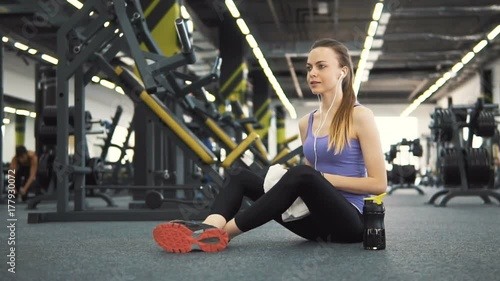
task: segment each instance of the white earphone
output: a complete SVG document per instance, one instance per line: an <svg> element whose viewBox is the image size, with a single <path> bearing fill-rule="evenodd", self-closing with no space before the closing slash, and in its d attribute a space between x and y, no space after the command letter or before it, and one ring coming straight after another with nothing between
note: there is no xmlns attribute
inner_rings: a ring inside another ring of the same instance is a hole
<svg viewBox="0 0 500 281"><path fill-rule="evenodd" d="M344 78L345 74L342 70L340 77L339 78L340 81L342 78Z"/></svg>
<svg viewBox="0 0 500 281"><path fill-rule="evenodd" d="M318 99L320 103L319 111L320 113L320 122L319 127L318 127L313 135L314 139L313 148L315 156L314 165L314 167L317 171L317 136L319 132L322 128L326 120L331 109L332 109L336 99L337 95L337 91L339 83L345 75L342 71L341 74L338 80L336 85L334 98L327 112L324 121L322 117L322 113L321 100L320 95L318 95Z"/></svg>

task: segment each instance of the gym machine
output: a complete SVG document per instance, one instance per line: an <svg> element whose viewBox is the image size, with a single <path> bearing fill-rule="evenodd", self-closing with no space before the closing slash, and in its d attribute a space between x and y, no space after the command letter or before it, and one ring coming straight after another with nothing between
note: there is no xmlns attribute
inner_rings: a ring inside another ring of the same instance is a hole
<svg viewBox="0 0 500 281"><path fill-rule="evenodd" d="M500 202L500 194L493 191L494 183L494 174L491 159L490 149L484 147L472 148L473 136L489 138L494 136L497 126L495 119L496 112L498 108L498 104L487 104L480 98L473 106L455 105L450 104L448 108L436 108L431 115L432 120L430 126L433 139L437 144L438 164L441 179L444 186L441 190L432 195L428 203L434 204L439 197L444 196L436 205L444 208L450 199L461 196L479 196L486 203L491 203L490 197L495 198ZM468 128L468 133L465 137L463 128Z"/></svg>
<svg viewBox="0 0 500 281"><path fill-rule="evenodd" d="M403 165L399 164L395 164L394 161L398 153L402 156L403 151L407 152L408 161L412 156L421 157L423 154L423 149L418 138L411 141L403 138L401 142L390 146L390 151L385 154L387 163L392 164L392 170L388 174L388 180L391 184L390 185L390 189L388 192L389 195L395 191L399 189L415 189L420 195L424 195L423 190L419 186L415 185L416 175L417 177L417 171L414 165L410 164ZM407 149L403 150L402 147L407 147Z"/></svg>
<svg viewBox="0 0 500 281"><path fill-rule="evenodd" d="M57 115L57 107L45 105L42 112L37 113L37 142L40 144L41 148L37 173L37 183L46 191L45 194L37 196L27 201L27 210L34 210L41 201L53 201L57 199L57 189L55 179L56 175L53 168L55 158L56 140L58 127L65 123L69 126L68 137L75 134L74 126L75 124L75 111L73 107L68 108L69 115L68 122L58 122ZM86 182L93 184L101 184L103 173L107 171L104 167L103 162L100 157L90 158L87 147L85 146L83 153L69 156L70 163L77 158L83 158L87 166L91 167L92 173L86 174ZM92 124L101 121L93 121L90 111L85 111L85 129L84 136L87 134L99 134L103 131L92 131ZM86 197L102 198L106 203L109 208L115 206L111 197L104 193L88 190ZM46 97L43 93L40 97ZM70 189L72 185L70 182Z"/></svg>
<svg viewBox="0 0 500 281"><path fill-rule="evenodd" d="M174 72L168 72L166 76L173 88L174 98L187 113L196 121L195 124L202 124L205 126L196 126L198 130L216 140L219 145L228 151L232 151L236 148L238 143L242 140L241 136L243 132L250 136L256 134L253 124L256 122L255 118L248 118L244 113L240 103L234 99L230 101L233 114L237 118L234 118L228 114L220 114L214 106L206 100L203 87L196 87L195 83L185 86L178 82L184 80L174 79L175 76L192 81L193 77ZM291 164L294 158L302 153L302 146L292 151L285 147L280 152L274 159L270 160L266 150L261 140L257 138L254 145L248 147L254 158L252 164L248 165L238 159L238 165L242 166L264 175L270 165L275 164ZM229 134L221 127L228 126L235 132L235 141L233 141ZM221 61L217 61L212 72L216 73L215 66L219 65ZM192 92L192 96L187 94ZM293 141L293 137L288 141Z"/></svg>
<svg viewBox="0 0 500 281"><path fill-rule="evenodd" d="M421 186L432 187L440 186L441 184L440 179L436 174L436 168L432 165L431 164L431 154L434 150L435 152L434 145L435 145L430 135L426 135L424 138L425 140L426 150L424 151L427 151L425 159L425 171L418 180L418 184Z"/></svg>
<svg viewBox="0 0 500 281"><path fill-rule="evenodd" d="M105 142L102 144L97 144L95 145L101 147L101 151L100 158L105 166L110 167L103 175L99 175L100 181L104 184L133 184L133 168L129 160L125 159L127 151L134 148L129 146L130 137L133 130L129 124L125 138L122 145L114 144L112 140L115 134L115 130L118 125L123 109L121 106L117 106L115 113L111 120L112 120L107 131L106 137L100 137ZM114 148L120 151L119 158L115 161L111 161L107 160L109 149ZM96 183L99 181L93 181Z"/></svg>
<svg viewBox="0 0 500 281"><path fill-rule="evenodd" d="M489 143L488 142L488 147L491 147L492 160L494 165L494 184L493 189L499 189L500 187L500 132L498 129L494 131L496 132L492 138L488 139Z"/></svg>
<svg viewBox="0 0 500 281"><path fill-rule="evenodd" d="M295 165L299 163L303 163L304 159L303 150L302 145L301 145L292 151L289 147L289 144L299 138L299 133L286 139L285 119L286 115L284 106L280 105L276 105L275 110L276 126L277 154L272 161L273 163L278 162L285 162L288 167ZM286 160L281 158L286 157ZM290 160L287 159L290 158Z"/></svg>
<svg viewBox="0 0 500 281"><path fill-rule="evenodd" d="M118 158L115 162L105 161L106 164L111 164L112 168L112 175L110 181L111 184L119 184L129 185L133 183L134 179L134 168L132 164L130 159L125 159L127 155L127 150L134 150L134 147L130 146L130 139L134 131L131 124L129 124L125 138L121 146L113 143L111 143L110 147L114 147L120 150L120 154Z"/></svg>
<svg viewBox="0 0 500 281"><path fill-rule="evenodd" d="M253 152L259 156L259 157L265 159L266 165L281 164L292 166L297 163L297 155L298 157L302 156L303 152L302 145L292 151L286 146L287 143L292 141L298 138L298 134L286 140L278 139L282 142L279 145L278 153L272 160L267 160L270 158L261 140L259 138L256 142L256 151ZM235 98L230 101L232 110L234 114L237 118L240 118L238 123L241 123L241 128L242 126L244 132L248 134L255 132L255 130L252 124L258 122L253 118L248 118L244 113L240 103ZM284 118L280 120L284 123ZM282 129L281 131L283 134L284 132Z"/></svg>
<svg viewBox="0 0 500 281"><path fill-rule="evenodd" d="M203 172L211 177L216 188L222 186L223 179L216 166L227 168L240 165L240 157L259 136L251 134L233 149L222 163L218 163L215 156L159 98L175 92L163 73L196 61L183 19L178 19L175 23L182 46L182 52L167 58L163 56L155 44L145 24L138 0L116 0L112 3L104 3L99 0L88 0L81 9L75 12L70 21L61 27L58 32L58 57L63 58L57 65L57 120L64 120L68 119L68 100L69 80L74 76L75 88L75 106L74 129L77 156L85 149L84 129L85 95L85 85L100 71L108 75L109 79L122 87L125 93L139 106L145 106L146 112L159 119L169 137ZM92 186L84 184L86 175L93 173L93 169L84 162L82 157L76 157L71 164L68 159L68 126L63 122L57 129L57 148L53 167L56 175L57 195L57 213L29 213L27 223L36 223L54 221L98 221L167 220L171 218L199 219L205 216L209 202L202 202L193 206L179 205L172 209L159 211L151 210L86 210L84 205L85 191L91 189L167 190L194 187L137 185L131 186ZM129 70L119 67L113 67L110 62L120 50L129 53L135 61L141 80L137 80ZM70 212L68 205L70 174L74 183L74 210ZM154 163L152 147L145 146L143 154L150 155ZM150 52L142 51L138 37L142 39ZM94 17L90 20L89 15L92 10ZM208 82L214 79L199 79ZM109 24L103 28L105 22ZM138 147L136 142L136 156ZM210 194L206 196L209 201Z"/></svg>
<svg viewBox="0 0 500 281"><path fill-rule="evenodd" d="M117 106L114 116L112 117L112 121L106 133L106 137L101 137L104 141L105 142L101 145L97 145L101 147L101 153L100 158L104 160L106 160L108 152L109 152L109 148L113 146L113 147L117 146L112 144L112 141L116 127L118 124L120 119L123 112L123 108L121 106Z"/></svg>
<svg viewBox="0 0 500 281"><path fill-rule="evenodd" d="M214 104L209 102L206 98L204 86L209 82L217 79L220 68L221 60L217 59L212 70L212 73L201 79L186 86L183 82L187 80L192 81L195 77L172 70L164 70L165 78L173 89L169 94L184 111L188 115L193 118L194 124L198 124L195 129L199 131L206 137L208 136L214 139L221 147L227 151L234 151L238 143L243 142L242 135L243 127L248 127L253 120L244 117L240 120L236 120L227 113L221 114L216 108ZM253 154L254 158L252 164L247 164L243 160L235 159L237 165L259 172L265 171L265 168L269 166L270 162L262 152L266 153L259 138L257 138L254 145L248 147L249 151ZM229 128L231 132L235 130L234 139L228 134L224 128ZM247 135L252 135L257 134L253 130L246 131ZM237 109L234 104L233 110ZM235 116L241 117L240 113ZM242 107L238 107L240 111Z"/></svg>

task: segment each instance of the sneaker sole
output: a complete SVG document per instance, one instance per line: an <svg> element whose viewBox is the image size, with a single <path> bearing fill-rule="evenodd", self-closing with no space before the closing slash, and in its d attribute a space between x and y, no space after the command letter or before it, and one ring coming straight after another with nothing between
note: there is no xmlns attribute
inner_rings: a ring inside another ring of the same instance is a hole
<svg viewBox="0 0 500 281"><path fill-rule="evenodd" d="M217 252L225 249L228 243L228 235L225 231L215 228L205 230L201 229L198 231L194 232L184 225L176 223L166 223L158 226L153 230L153 236L157 244L168 252L177 253L185 253L190 252L193 250L200 250L206 252Z"/></svg>

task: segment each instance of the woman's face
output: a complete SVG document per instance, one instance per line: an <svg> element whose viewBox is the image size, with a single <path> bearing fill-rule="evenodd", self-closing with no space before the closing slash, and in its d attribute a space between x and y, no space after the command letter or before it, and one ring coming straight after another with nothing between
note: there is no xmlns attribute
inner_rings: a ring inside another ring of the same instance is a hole
<svg viewBox="0 0 500 281"><path fill-rule="evenodd" d="M342 69L337 58L337 56L333 49L326 47L318 47L311 50L309 54L306 67L308 72L307 79L308 84L313 94L317 94L329 92L335 93L334 92L340 77L342 73Z"/></svg>

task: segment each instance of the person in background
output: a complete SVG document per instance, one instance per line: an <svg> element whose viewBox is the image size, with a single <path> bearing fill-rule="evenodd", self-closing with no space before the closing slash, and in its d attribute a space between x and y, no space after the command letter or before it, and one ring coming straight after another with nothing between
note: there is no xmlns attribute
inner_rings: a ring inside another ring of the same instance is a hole
<svg viewBox="0 0 500 281"><path fill-rule="evenodd" d="M20 145L16 147L16 154L12 159L10 165L10 170L15 170L15 182L16 194L20 194L23 201L27 199L28 190L35 185L36 175L38 167L38 157L34 151L28 151L25 146Z"/></svg>

